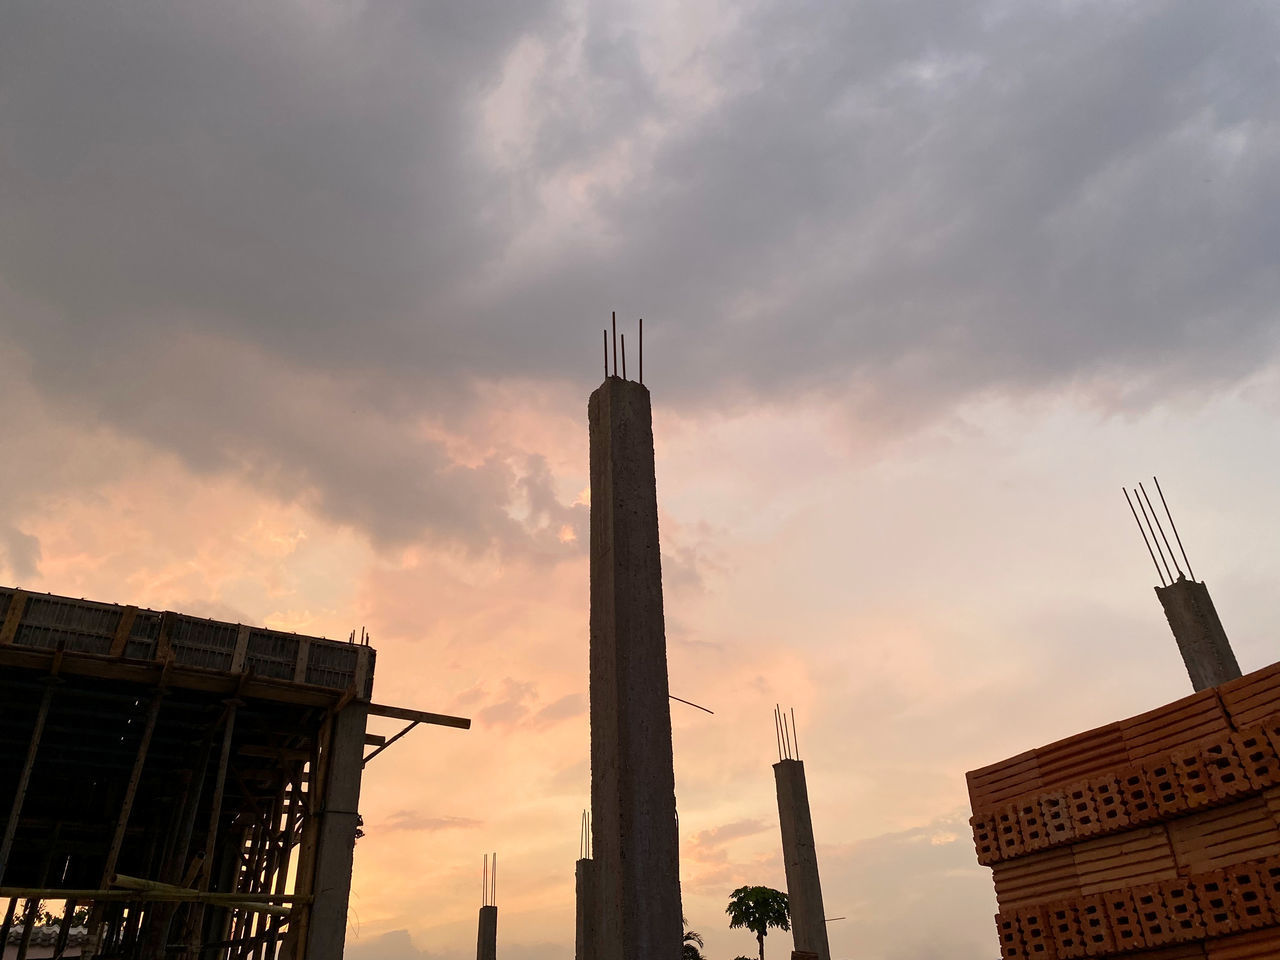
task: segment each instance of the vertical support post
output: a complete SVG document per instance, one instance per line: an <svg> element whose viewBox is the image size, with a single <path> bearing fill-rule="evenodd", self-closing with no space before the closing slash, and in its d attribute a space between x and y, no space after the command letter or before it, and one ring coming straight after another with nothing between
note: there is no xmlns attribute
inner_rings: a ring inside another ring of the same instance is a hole
<svg viewBox="0 0 1280 960"><path fill-rule="evenodd" d="M583 858L576 862L575 876L576 908L575 943L575 960L597 960L599 952L596 936L597 918L599 910L595 861L589 858Z"/></svg>
<svg viewBox="0 0 1280 960"><path fill-rule="evenodd" d="M480 908L478 922L477 960L496 960L496 941L498 909L496 905L487 905Z"/></svg>
<svg viewBox="0 0 1280 960"><path fill-rule="evenodd" d="M0 883L3 879L11 853L23 805L42 737L53 693L54 681L50 680L44 691L37 713L30 740L27 754L16 787L3 838L0 842Z"/></svg>
<svg viewBox="0 0 1280 960"><path fill-rule="evenodd" d="M313 900L309 911L304 956L309 960L340 960L343 956L358 810L368 707L368 701L356 699L332 717L323 797L314 815L318 815L315 856Z"/></svg>
<svg viewBox="0 0 1280 960"><path fill-rule="evenodd" d="M1194 688L1197 692L1242 676L1241 671L1205 584L1181 577L1169 586L1155 588L1178 646Z"/></svg>
<svg viewBox="0 0 1280 960"><path fill-rule="evenodd" d="M15 590L11 596L10 602L5 616L0 623L0 646L9 645L14 642L19 625L25 612L28 596L25 591Z"/></svg>
<svg viewBox="0 0 1280 960"><path fill-rule="evenodd" d="M681 955L683 933L679 879L678 844L650 394L644 386L614 377L607 378L589 400L591 509L590 713L593 834L598 886L598 960L673 960Z"/></svg>
<svg viewBox="0 0 1280 960"><path fill-rule="evenodd" d="M28 899L25 903L23 918L23 930L16 954L16 960L26 960L35 920L40 903L40 899Z"/></svg>
<svg viewBox="0 0 1280 960"><path fill-rule="evenodd" d="M227 775L239 701L227 700L223 730L223 738L211 804L209 825L204 848L204 863L200 874L199 887L200 891L208 891L214 869L216 844L217 842Z"/></svg>
<svg viewBox="0 0 1280 960"><path fill-rule="evenodd" d="M295 765L288 780L289 786L287 810L283 832L280 838L279 854L275 864L274 893L281 894L285 893L300 804L302 773L300 765ZM269 920L268 933L271 952L275 957L275 944L283 918L273 914ZM262 950L262 957L266 956L266 946Z"/></svg>
<svg viewBox="0 0 1280 960"><path fill-rule="evenodd" d="M813 954L821 960L831 960L803 761L785 759L773 765L775 776L788 898L795 951Z"/></svg>
<svg viewBox="0 0 1280 960"><path fill-rule="evenodd" d="M16 909L17 897L10 897L4 915L3 921L0 921L0 956L7 944Z"/></svg>
<svg viewBox="0 0 1280 960"><path fill-rule="evenodd" d="M203 851L203 857L190 883L204 893L209 890L214 870L221 866L217 856L217 844L226 780L239 700L226 700L226 708L223 720L223 735L218 770L214 781L210 809L209 825ZM190 956L198 959L200 942L203 937L205 914L205 904L193 902L188 909L186 939Z"/></svg>
<svg viewBox="0 0 1280 960"><path fill-rule="evenodd" d="M110 885L110 881L116 870L116 866L145 763L156 724L162 699L164 695L162 691L157 691L151 702L117 821L103 871L101 889L107 889Z"/></svg>
<svg viewBox="0 0 1280 960"><path fill-rule="evenodd" d="M61 960L67 946L71 924L77 905L77 900L67 900L63 914L60 921L58 933L54 947L53 960ZM1 945L4 940L0 940Z"/></svg>

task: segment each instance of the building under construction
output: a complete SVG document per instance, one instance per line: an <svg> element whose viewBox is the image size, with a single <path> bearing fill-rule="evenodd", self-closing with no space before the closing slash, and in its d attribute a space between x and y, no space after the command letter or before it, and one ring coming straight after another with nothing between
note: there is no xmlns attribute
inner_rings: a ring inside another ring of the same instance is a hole
<svg viewBox="0 0 1280 960"><path fill-rule="evenodd" d="M1141 488L1134 512L1162 584L1156 589L1196 693L1143 714L1098 727L968 773L977 861L991 868L999 907L996 923L1004 960L1123 957L1132 960L1270 960L1280 957L1280 663L1242 676L1205 584L1196 581L1168 511L1163 522Z"/></svg>
<svg viewBox="0 0 1280 960"><path fill-rule="evenodd" d="M16 956L127 958L341 958L343 947L363 764L389 742L365 732L370 715L402 719L408 729L421 722L468 728L469 720L372 703L375 651L367 643L334 641L182 615L0 588L0 909L0 954L20 927ZM67 904L61 920L32 944L36 905L42 900ZM88 910L84 928L71 932L76 909Z"/></svg>

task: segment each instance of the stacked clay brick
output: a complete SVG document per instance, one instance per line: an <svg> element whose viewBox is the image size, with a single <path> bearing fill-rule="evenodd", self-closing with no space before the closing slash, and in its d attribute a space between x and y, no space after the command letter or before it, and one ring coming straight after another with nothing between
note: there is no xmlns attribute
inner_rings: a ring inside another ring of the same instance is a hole
<svg viewBox="0 0 1280 960"><path fill-rule="evenodd" d="M1275 960L1280 957L1280 663L1136 717L1091 730L967 774L978 862L991 867L1000 911L996 920L1004 960L1122 957L1131 960Z"/></svg>

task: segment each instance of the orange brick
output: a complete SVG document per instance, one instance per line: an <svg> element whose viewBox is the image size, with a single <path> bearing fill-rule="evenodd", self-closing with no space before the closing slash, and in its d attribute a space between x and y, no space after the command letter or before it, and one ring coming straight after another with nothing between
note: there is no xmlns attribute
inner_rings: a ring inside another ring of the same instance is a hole
<svg viewBox="0 0 1280 960"><path fill-rule="evenodd" d="M1213 790L1218 797L1224 798L1250 792L1254 789L1236 752L1235 745L1230 735L1203 742L1200 751L1201 759L1209 777Z"/></svg>
<svg viewBox="0 0 1280 960"><path fill-rule="evenodd" d="M1103 827L1099 818L1092 787L1087 781L1070 786L1065 790L1073 828L1077 837L1087 837L1102 832Z"/></svg>
<svg viewBox="0 0 1280 960"><path fill-rule="evenodd" d="M1195 748L1184 748L1170 752L1170 764L1174 768L1188 807L1194 809L1208 805L1218 798L1199 750Z"/></svg>
<svg viewBox="0 0 1280 960"><path fill-rule="evenodd" d="M1063 790L1043 795L1040 800L1043 821L1051 843L1067 842L1075 838L1076 834L1070 814L1070 809L1067 795Z"/></svg>
<svg viewBox="0 0 1280 960"><path fill-rule="evenodd" d="M1233 734L1232 740L1250 783L1256 789L1264 789L1280 782L1280 758L1263 728L1256 727Z"/></svg>
<svg viewBox="0 0 1280 960"><path fill-rule="evenodd" d="M1128 826L1130 821L1123 802L1118 782L1115 777L1101 777L1091 781L1098 818L1104 831L1118 830Z"/></svg>
<svg viewBox="0 0 1280 960"><path fill-rule="evenodd" d="M1217 870L1196 876L1193 880L1205 927L1206 934L1211 937L1218 936L1234 932L1239 928L1224 870Z"/></svg>

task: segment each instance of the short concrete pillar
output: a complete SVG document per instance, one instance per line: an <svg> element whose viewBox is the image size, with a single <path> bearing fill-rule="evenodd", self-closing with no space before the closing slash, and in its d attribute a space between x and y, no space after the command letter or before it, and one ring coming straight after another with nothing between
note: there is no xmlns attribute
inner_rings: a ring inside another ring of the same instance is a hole
<svg viewBox="0 0 1280 960"><path fill-rule="evenodd" d="M785 870L795 953L815 955L820 960L830 960L824 908L803 762L795 759L784 759L774 765Z"/></svg>
<svg viewBox="0 0 1280 960"><path fill-rule="evenodd" d="M480 907L478 923L477 960L496 960L496 939L498 908L492 904Z"/></svg>
<svg viewBox="0 0 1280 960"><path fill-rule="evenodd" d="M576 861L576 916L575 939L575 960L598 960L598 947L595 941L597 917L599 909L596 882L595 861L589 858L583 858Z"/></svg>
<svg viewBox="0 0 1280 960"><path fill-rule="evenodd" d="M1180 578L1172 584L1155 589L1173 633L1194 688L1197 692L1240 677L1241 671L1205 584L1184 578Z"/></svg>
<svg viewBox="0 0 1280 960"><path fill-rule="evenodd" d="M679 880L679 860L650 394L643 385L611 376L592 394L589 404L591 503L590 719L592 832L599 908L595 960L679 960L683 933Z"/></svg>

